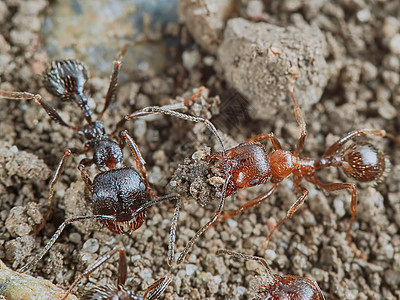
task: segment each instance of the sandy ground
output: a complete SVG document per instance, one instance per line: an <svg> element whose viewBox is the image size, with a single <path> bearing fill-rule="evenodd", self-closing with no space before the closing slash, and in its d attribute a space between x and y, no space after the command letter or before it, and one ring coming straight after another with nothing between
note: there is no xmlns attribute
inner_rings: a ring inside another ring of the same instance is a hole
<svg viewBox="0 0 400 300"><path fill-rule="evenodd" d="M327 192L307 183L303 183L310 193L304 206L273 235L267 251L262 251L262 245L273 224L281 219L296 198L291 178L284 180L274 195L261 205L209 230L194 247L187 261L180 266L168 267L166 262L170 224L174 208L173 204L163 204L149 210L145 225L130 235L116 235L92 221L68 226L55 245L30 274L50 280L59 287L67 289L78 275L98 258L118 245L127 248L129 275L127 287L140 295L156 280L168 274L175 277L165 294L165 299L258 299L250 291L250 283L261 266L228 257L218 257L214 254L220 247L266 258L275 273L302 276L316 280L327 299L400 299L400 190L400 147L388 139L367 138L385 154L390 165L379 183L357 185L358 203L356 218L351 235L354 245L366 256L365 260L357 256L344 239L350 220L350 195L349 191ZM321 85L321 100L307 100L306 82L299 77L293 92L301 105L309 134L305 142L304 156L318 157L337 139L353 129L362 128L384 129L395 135L399 132L400 80L399 20L400 6L398 1L339 1L335 4L324 1L287 1L244 1L236 3L232 12L220 18L244 17L252 21L263 20L275 26L312 26L320 31L327 44L325 56L326 64L316 82ZM0 99L0 259L13 269L17 269L42 248L66 217L91 214L87 193L76 166L85 155L69 159L55 189L56 209L43 230L35 236L32 228L40 222L47 203L49 180L65 150L71 147L82 148L85 141L74 132L52 122L41 107L32 102ZM141 79L121 84L116 101L103 118L109 133L122 116L145 106L167 104L178 96L189 99L197 87L204 85L209 89L210 97L198 99L190 112L213 120L229 148L259 133L274 132L285 149L294 149L300 133L289 98L283 101L272 117L260 117L260 109L268 110L268 99L264 105L255 104L245 95L240 97L235 92L243 82L230 80L219 49L207 49L198 46L185 25L175 25L182 47L171 52L173 58L162 73L132 74ZM82 115L76 106L56 101L41 87L40 74L49 60L40 41L39 33L48 4L44 1L30 1L29 10L24 1L0 1L0 89L38 92L57 108L64 120L72 124L83 124ZM207 145L213 152L221 150L215 140L204 126L160 116L128 122L126 128L136 141L147 163L148 178L157 195L167 195L166 188L179 164ZM185 200L178 223L176 248L179 253L199 227L210 219L217 204L215 200L203 208L190 198ZM96 286L117 282L117 256L79 285L74 292L79 296ZM101 111L108 83L108 75L89 79L90 106L97 112ZM241 191L226 201L225 210L234 209L269 189L269 184ZM331 168L319 172L319 177L326 182L351 182L341 171ZM289 72L284 80L278 76L276 89L280 91L288 87ZM215 31L218 45L223 35L223 26ZM134 166L134 162L125 151L126 166ZM91 173L92 179L98 171L93 167ZM242 61L250 54L240 53Z"/></svg>

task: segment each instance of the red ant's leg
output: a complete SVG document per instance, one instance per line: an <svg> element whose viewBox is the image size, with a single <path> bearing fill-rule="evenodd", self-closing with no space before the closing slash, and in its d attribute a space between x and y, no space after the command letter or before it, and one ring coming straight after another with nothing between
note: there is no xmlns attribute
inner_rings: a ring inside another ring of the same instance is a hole
<svg viewBox="0 0 400 300"><path fill-rule="evenodd" d="M145 116L153 114L160 113L165 115L174 117L193 122L198 123L203 123L214 135L217 139L221 145L224 155L226 155L225 147L219 134L213 123L208 120L203 118L185 114L184 113L180 113L170 109L166 109L165 107L159 107L153 106L151 107L146 107L139 111L126 116L117 124L116 129L110 136L112 136L118 128L120 128L127 121L133 118Z"/></svg>
<svg viewBox="0 0 400 300"><path fill-rule="evenodd" d="M181 203L180 198L177 198L177 200L176 205L171 224L168 251L168 255L167 262L169 266L172 266L174 259L175 255L174 248L175 250L176 231L176 227L179 216L179 214Z"/></svg>
<svg viewBox="0 0 400 300"><path fill-rule="evenodd" d="M269 139L271 142L273 146L274 150L282 149L280 143L273 133L269 133L271 134L260 134L251 138L246 140L245 143L252 143L259 142L265 139Z"/></svg>
<svg viewBox="0 0 400 300"><path fill-rule="evenodd" d="M228 175L225 181L222 191L222 196L220 200L219 204L213 216L210 221L206 223L203 227L199 229L195 235L186 245L184 249L180 255L177 261L177 265L178 265L183 261L190 250L194 244L207 229L217 220L223 208L225 202L225 198L227 186L231 179L232 175Z"/></svg>
<svg viewBox="0 0 400 300"><path fill-rule="evenodd" d="M307 136L306 125L306 124L302 115L301 110L296 100L295 99L293 92L293 83L296 77L297 76L293 76L289 86L289 94L291 98L294 105L294 110L297 122L301 129L301 135L298 141L294 154L298 158L299 154L303 148L306 136Z"/></svg>
<svg viewBox="0 0 400 300"><path fill-rule="evenodd" d="M201 94L205 88L206 87L203 86L199 87L198 91L188 100L184 102L185 107L186 106L188 106L192 105L195 100L200 97Z"/></svg>
<svg viewBox="0 0 400 300"><path fill-rule="evenodd" d="M147 192L154 198L158 198L157 197L153 192L147 180L146 175L145 161L142 156L138 146L136 144L125 129L120 134L120 147L122 148L125 140L129 148L132 155L135 160L137 169L141 174L143 178L144 184L145 182Z"/></svg>
<svg viewBox="0 0 400 300"><path fill-rule="evenodd" d="M143 297L143 299L154 300L159 299L159 297L165 290L172 281L172 279L170 276L166 276L158 280L148 287ZM150 291L149 298L147 298L147 296Z"/></svg>
<svg viewBox="0 0 400 300"><path fill-rule="evenodd" d="M329 149L324 153L323 157L327 157L333 154L337 151L347 142L352 139L361 135L361 134L372 135L390 138L391 139L397 143L400 144L400 140L391 134L385 132L387 131L383 130L375 130L361 129L357 129L348 133L343 137L339 139L339 140L329 147Z"/></svg>
<svg viewBox="0 0 400 300"><path fill-rule="evenodd" d="M63 300L67 299L68 295L72 292L73 289L83 278L88 276L117 252L119 252L119 259L118 276L118 280L117 287L122 286L125 284L126 279L127 269L125 249L121 247L122 248L116 248L111 251L102 257L87 269L84 273L80 275L78 279L74 281L74 282L70 287L62 299Z"/></svg>
<svg viewBox="0 0 400 300"><path fill-rule="evenodd" d="M258 205L262 202L269 198L275 191L279 184L280 183L277 183L269 190L265 193L249 201L238 209L236 210L229 211L220 216L217 221L213 224L213 226L217 224L226 220L227 219L238 215L252 207Z"/></svg>
<svg viewBox="0 0 400 300"><path fill-rule="evenodd" d="M308 194L308 190L303 187L300 186L295 189L299 189L302 193L302 194L290 208L287 213L286 217L282 219L279 223L275 225L266 239L266 240L262 248L264 251L267 247L270 239L272 235L279 226L283 224L286 220L292 216L304 202Z"/></svg>

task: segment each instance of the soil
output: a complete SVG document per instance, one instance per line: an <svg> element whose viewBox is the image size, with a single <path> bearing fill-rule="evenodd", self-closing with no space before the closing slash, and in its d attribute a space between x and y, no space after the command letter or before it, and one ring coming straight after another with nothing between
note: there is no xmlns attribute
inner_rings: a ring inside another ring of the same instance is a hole
<svg viewBox="0 0 400 300"><path fill-rule="evenodd" d="M219 47L225 47L223 25L203 27L212 37L212 50L203 46L195 27L173 22L160 30L159 39L168 34L179 40L179 47L171 47L165 68L162 72L135 73L119 87L118 97L103 117L107 131L111 132L124 115L150 105L163 105L190 99L200 85L206 88L187 112L210 119L217 126L227 149L258 134L274 132L284 148L293 150L300 135L290 98L280 99L279 106L269 98L263 102L255 102L249 91L256 91L247 83L229 80L230 76L259 76L259 70L240 69L240 63L251 61L251 55L287 57L287 73L270 66L265 72L275 77L276 91L288 94L294 63L297 77L294 82L294 95L301 105L308 132L302 156L319 157L334 142L351 130L362 128L382 129L395 135L399 132L400 84L400 1L344 0L332 2L323 0L303 1L298 0L272 1L243 0L235 2L226 1L226 11L214 17L215 7L208 1L199 1L201 10L182 1L181 16L189 9L210 22L237 24L262 22L275 26L301 28L312 37L322 35L327 47L322 46L318 59L308 59L316 54L308 50L300 53L297 62L293 57L296 47L289 48L290 55L285 56L285 45L291 44L283 36L278 51L273 44L264 49L262 40L257 40L260 52L248 53L247 40L243 38L243 48L232 48L241 59L229 62L237 65L236 70L229 69ZM166 299L258 299L251 285L261 265L215 254L218 249L224 248L265 258L276 274L302 276L316 281L327 299L400 299L400 148L391 139L362 136L384 152L389 166L380 181L373 184L357 184L358 207L351 237L354 247L350 247L344 238L350 221L350 191L328 192L304 182L309 194L302 208L273 235L266 252L261 248L272 226L282 218L296 198L291 178L285 179L270 199L238 216L209 229L195 245L185 263L171 268L167 265L169 230L175 204L160 204L150 209L144 226L129 235L115 235L95 221L69 225L49 252L29 274L47 279L66 290L78 276L97 259L117 246L124 246L127 252L129 277L126 287L140 295L156 280L168 274L175 278L164 294ZM85 154L69 158L55 188L55 210L41 232L34 234L34 228L41 223L46 210L51 177L66 149L74 147L82 150L85 141L75 132L54 123L40 106L31 101L0 99L0 259L13 270L20 268L47 243L57 228L67 217L92 214L88 194L76 167ZM41 75L49 59L41 42L40 31L50 4L43 0L28 1L7 0L0 3L0 89L38 93L54 106L68 124L83 124L82 114L75 105L57 102L42 86ZM146 162L148 179L155 193L161 196L176 190L177 179L183 179L183 165L192 165L203 151L217 152L222 148L205 126L163 116L153 116L128 122L125 127L137 143ZM218 203L215 198L206 196L208 203L198 203L183 185L182 194L186 191L178 223L176 249L178 254L198 229L212 217ZM114 257L78 285L74 292L78 297L96 286L116 283L118 257ZM95 113L101 113L110 75L96 75L89 79L88 91L92 99L89 104ZM225 210L235 209L269 189L272 185L266 184L240 191L226 200ZM319 178L325 182L353 182L335 167L318 172ZM127 148L124 153L126 166L136 166ZM274 106L273 114L263 118L263 110L270 114L268 103ZM306 49L307 40L300 40L299 52ZM310 66L320 61L321 74ZM315 89L307 89L307 82L319 83ZM98 172L94 167L89 170L92 179ZM284 29L275 39L293 31ZM358 257L354 248L358 249L366 258ZM302 79L302 66L308 70Z"/></svg>

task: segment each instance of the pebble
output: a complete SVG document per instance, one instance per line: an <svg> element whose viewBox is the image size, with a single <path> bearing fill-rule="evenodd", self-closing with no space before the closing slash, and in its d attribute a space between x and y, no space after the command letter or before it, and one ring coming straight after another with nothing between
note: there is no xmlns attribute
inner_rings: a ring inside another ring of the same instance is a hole
<svg viewBox="0 0 400 300"><path fill-rule="evenodd" d="M400 33L396 33L391 39L389 43L389 48L392 53L398 55L400 55Z"/></svg>
<svg viewBox="0 0 400 300"><path fill-rule="evenodd" d="M187 264L186 267L186 275L188 276L192 276L198 269L199 268L195 265L191 264Z"/></svg>
<svg viewBox="0 0 400 300"><path fill-rule="evenodd" d="M83 244L82 249L88 252L92 253L96 253L99 249L99 243L97 239L90 238Z"/></svg>

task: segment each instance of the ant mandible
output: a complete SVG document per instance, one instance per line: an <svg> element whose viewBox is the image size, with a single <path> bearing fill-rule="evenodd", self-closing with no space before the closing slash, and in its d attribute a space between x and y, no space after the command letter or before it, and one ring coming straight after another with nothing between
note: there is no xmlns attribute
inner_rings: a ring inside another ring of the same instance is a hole
<svg viewBox="0 0 400 300"><path fill-rule="evenodd" d="M267 134L261 134L249 139L233 148L207 156L205 160L210 163L215 162L218 172L225 174L225 181L221 192L217 192L217 197L220 198L219 204L211 220L203 226L187 244L177 261L178 264L182 262L196 241L210 226L229 218L240 214L250 208L268 199L275 191L283 179L293 173L294 190L301 195L289 209L286 216L274 226L267 238L263 248L265 249L274 231L290 217L291 217L304 202L308 194L308 190L299 184L303 178L320 187L329 191L334 191L348 189L352 191L351 210L352 215L349 227L346 234L346 239L351 246L350 232L355 218L357 200L355 183L323 183L316 177L316 170L327 167L340 167L346 175L360 182L368 182L375 181L381 177L385 168L385 163L383 154L379 152L375 146L367 142L355 142L347 148L342 149L346 143L363 134L386 137L400 144L400 140L383 130L356 129L348 133L328 148L320 159L303 158L299 157L307 135L306 126L299 106L293 94L293 77L289 87L289 95L293 102L296 119L301 129L301 134L294 152L282 149L280 143L273 133ZM221 214L225 199L237 190L262 184L271 182L274 186L265 193L248 202L238 209ZM273 151L269 154L260 141L267 139L272 143Z"/></svg>
<svg viewBox="0 0 400 300"><path fill-rule="evenodd" d="M217 255L230 255L237 258L259 262L265 269L267 277L264 284L263 282L256 292L258 297L253 299L266 299L277 300L281 299L304 300L324 300L325 298L317 283L313 280L297 276L289 275L278 275L273 273L268 264L263 258L239 253L225 249L221 249L217 251Z"/></svg>
<svg viewBox="0 0 400 300"><path fill-rule="evenodd" d="M116 248L103 256L86 270L71 286L62 299L62 300L66 300L74 288L83 278L88 276L109 259L116 253L119 252L118 275L117 284L114 288L106 287L98 287L85 296L90 299L104 300L108 299L135 300L142 299L155 300L159 299L172 280L171 276L168 275L156 281L148 287L143 297L133 295L132 292L126 289L125 285L127 274L126 254L125 249L121 247L122 248Z"/></svg>
<svg viewBox="0 0 400 300"><path fill-rule="evenodd" d="M93 219L102 220L113 233L121 233L138 229L144 222L147 208L161 201L174 200L178 202L178 198L175 194L157 198L147 181L146 176L145 162L137 146L126 130L121 131L119 143L113 141L106 133L101 118L115 96L122 56L128 47L124 47L117 57L114 66L104 106L96 121L92 120L92 112L88 105L88 99L85 94L85 84L88 79L88 71L82 63L76 60L61 60L52 62L44 76L44 84L48 91L55 96L65 101L74 102L80 107L87 123L83 128L73 127L66 123L52 106L43 101L42 96L24 92L14 92L0 91L0 98L33 100L42 107L55 122L76 131L87 139L84 150L67 149L58 166L50 183L49 200L48 204L50 209L54 191L54 187L61 173L67 158L70 154L86 153L93 150L93 158L81 160L78 167L83 181L91 194L91 203L94 215L73 217L64 221L59 227L43 250L27 264L21 268L20 272L26 271L36 264L53 245L63 230L65 226L73 222ZM123 156L122 149L126 143L135 160L137 169L123 166ZM86 167L93 165L95 164L100 172L95 176L93 183L86 171Z"/></svg>

